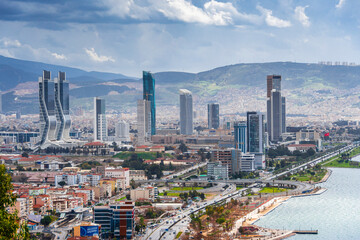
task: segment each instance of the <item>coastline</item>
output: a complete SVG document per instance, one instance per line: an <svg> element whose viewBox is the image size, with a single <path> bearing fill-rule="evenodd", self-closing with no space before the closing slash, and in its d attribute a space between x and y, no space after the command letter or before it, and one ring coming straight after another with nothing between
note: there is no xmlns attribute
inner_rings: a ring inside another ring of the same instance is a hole
<svg viewBox="0 0 360 240"><path fill-rule="evenodd" d="M230 233L233 237L240 226L253 226L259 228L261 231L271 233L271 237L265 239L276 240L285 239L290 237L296 235L293 230L283 230L266 228L260 227L254 224L261 219L261 217L265 216L273 211L278 207L288 200L294 197L304 197L316 195L320 195L328 190L325 188L315 188L311 193L307 193L298 195L284 196L280 197L276 197L270 200L257 208L245 216L239 219L234 223L234 227ZM321 183L326 181L331 176L332 172L329 168L327 174L317 183ZM258 239L259 236L255 236L248 239ZM233 238L236 239L238 238Z"/></svg>

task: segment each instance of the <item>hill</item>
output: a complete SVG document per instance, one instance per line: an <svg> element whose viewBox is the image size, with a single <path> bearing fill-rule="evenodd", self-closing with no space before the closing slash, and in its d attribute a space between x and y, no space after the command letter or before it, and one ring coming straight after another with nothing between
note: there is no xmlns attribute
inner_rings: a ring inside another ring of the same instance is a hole
<svg viewBox="0 0 360 240"><path fill-rule="evenodd" d="M172 71L153 73L156 80L156 106L178 105L178 92L180 88L186 88L193 92L196 104L204 105L208 102L218 102L235 112L244 112L248 106L255 110L264 110L264 106L266 83L266 76L270 74L282 74L282 88L288 95L289 104L306 107L314 103L328 101L329 97L344 98L358 96L356 89L360 88L360 66L341 66L287 62L272 62L270 63L254 63L229 65L198 73L176 72ZM70 94L71 98L71 108L81 106L86 109L92 108L92 97L97 96L104 97L107 101L107 108L120 111L126 111L136 106L136 100L142 97L142 82L135 78L113 73L99 72L89 72L79 69L36 62L8 58L0 56L0 88L3 92L3 111L13 111L20 108L23 113L34 113L38 112L37 97L37 79L41 74L43 69L51 70L54 75L58 71L65 71L71 84ZM359 106L360 102L355 101L353 106ZM292 112L292 114L304 114L301 112Z"/></svg>

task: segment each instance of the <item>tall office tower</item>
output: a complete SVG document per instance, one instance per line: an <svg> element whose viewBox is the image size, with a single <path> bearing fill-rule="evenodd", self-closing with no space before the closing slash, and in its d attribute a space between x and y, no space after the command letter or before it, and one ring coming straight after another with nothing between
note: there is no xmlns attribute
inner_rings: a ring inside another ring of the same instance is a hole
<svg viewBox="0 0 360 240"><path fill-rule="evenodd" d="M282 133L286 133L286 101L285 97L283 97L281 98L282 102Z"/></svg>
<svg viewBox="0 0 360 240"><path fill-rule="evenodd" d="M219 115L219 104L211 103L212 104L208 104L208 128L211 129L218 129L220 124Z"/></svg>
<svg viewBox="0 0 360 240"><path fill-rule="evenodd" d="M105 108L105 99L100 98L95 96L94 101L94 141L104 141L107 137L107 126Z"/></svg>
<svg viewBox="0 0 360 240"><path fill-rule="evenodd" d="M264 115L260 113L254 112L247 112L247 152L254 153L264 153Z"/></svg>
<svg viewBox="0 0 360 240"><path fill-rule="evenodd" d="M147 100L138 100L137 105L137 122L138 140L137 138L138 144L143 144L150 141L151 135L151 110L150 112L151 106L151 102Z"/></svg>
<svg viewBox="0 0 360 240"><path fill-rule="evenodd" d="M247 149L247 126L246 122L242 122L244 121L234 124L234 135L235 149L239 149L244 153L246 153Z"/></svg>
<svg viewBox="0 0 360 240"><path fill-rule="evenodd" d="M271 141L279 141L282 133L286 132L286 124L285 97L281 96L281 75L268 75L267 78L267 130L269 137ZM274 110L278 112L275 113L271 112ZM273 95L275 95L276 99L273 99ZM279 107L281 109L278 109L278 105Z"/></svg>
<svg viewBox="0 0 360 240"><path fill-rule="evenodd" d="M271 91L274 89L280 92L281 92L281 75L268 75L267 78L267 98L271 98Z"/></svg>
<svg viewBox="0 0 360 240"><path fill-rule="evenodd" d="M133 239L135 235L135 206L133 202L126 201L124 202L117 202L113 203L108 206L94 206L94 222L101 225L101 236L107 239L112 239L111 235L116 239Z"/></svg>
<svg viewBox="0 0 360 240"><path fill-rule="evenodd" d="M40 144L42 145L47 141L51 141L56 140L56 123L55 106L55 102L54 81L51 80L51 75L50 71L43 70L43 76L39 78L39 92L40 114Z"/></svg>
<svg viewBox="0 0 360 240"><path fill-rule="evenodd" d="M282 133L282 106L281 93L278 91L274 89L271 94L271 131L270 133L271 141L279 141Z"/></svg>
<svg viewBox="0 0 360 240"><path fill-rule="evenodd" d="M56 139L59 140L66 140L70 138L70 131L71 121L69 109L69 83L66 79L66 75L65 72L59 72L58 74L58 78L54 78L55 88L55 107L57 123L56 126Z"/></svg>
<svg viewBox="0 0 360 240"><path fill-rule="evenodd" d="M149 110L151 114L151 135L155 135L156 133L156 114L155 95L155 80L154 78L150 72L143 71L143 98L144 100L148 100L150 103L151 107Z"/></svg>
<svg viewBox="0 0 360 240"><path fill-rule="evenodd" d="M115 129L115 134L116 138L122 141L128 141L130 140L129 131L129 123L125 122L123 120L116 124Z"/></svg>
<svg viewBox="0 0 360 240"><path fill-rule="evenodd" d="M192 94L189 90L185 89L180 89L179 94L180 92L180 134L185 135L192 135L193 133L193 107Z"/></svg>

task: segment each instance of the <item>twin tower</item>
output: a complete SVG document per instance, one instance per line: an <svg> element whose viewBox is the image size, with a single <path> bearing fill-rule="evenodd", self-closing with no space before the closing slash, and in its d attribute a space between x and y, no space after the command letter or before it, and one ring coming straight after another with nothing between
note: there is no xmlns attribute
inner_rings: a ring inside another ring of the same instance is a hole
<svg viewBox="0 0 360 240"><path fill-rule="evenodd" d="M65 72L59 72L57 78L51 79L51 72L44 70L43 72L43 76L39 78L39 91L40 113L40 145L44 145L44 144L58 141L63 142L70 140L70 135L69 137L71 122L69 110L69 83L66 79L66 75Z"/></svg>

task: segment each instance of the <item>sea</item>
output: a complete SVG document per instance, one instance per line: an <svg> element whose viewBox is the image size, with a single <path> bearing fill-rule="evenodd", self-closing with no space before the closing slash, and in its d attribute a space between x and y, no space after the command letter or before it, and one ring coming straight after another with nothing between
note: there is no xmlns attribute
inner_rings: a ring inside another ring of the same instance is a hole
<svg viewBox="0 0 360 240"><path fill-rule="evenodd" d="M354 239L360 239L360 169L331 168L332 173L329 179L325 182L318 185L327 189L327 191L320 195L291 198L259 220L254 224L259 226L276 229L297 230L318 230L318 235L302 235L298 234L288 239L293 240L309 240L316 239L328 240L337 239L341 240ZM359 156L352 160L360 160Z"/></svg>

